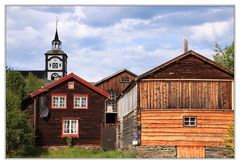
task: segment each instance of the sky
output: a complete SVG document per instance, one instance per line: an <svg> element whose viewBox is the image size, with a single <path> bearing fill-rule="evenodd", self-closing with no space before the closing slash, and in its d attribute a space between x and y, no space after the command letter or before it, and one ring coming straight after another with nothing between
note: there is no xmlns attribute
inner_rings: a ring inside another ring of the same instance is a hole
<svg viewBox="0 0 240 164"><path fill-rule="evenodd" d="M183 53L183 42L184 38L188 38L189 48L211 59L214 53L214 49L216 42L224 47L234 41L234 7L230 6L6 6L6 65L16 70L44 70L45 66L45 57L44 53L51 49L51 41L53 40L56 28L56 17L58 17L58 31L59 37L62 42L62 49L68 56L68 73L72 72L88 81L95 82L124 68L128 69L134 73L139 75L153 68L162 64Z"/></svg>

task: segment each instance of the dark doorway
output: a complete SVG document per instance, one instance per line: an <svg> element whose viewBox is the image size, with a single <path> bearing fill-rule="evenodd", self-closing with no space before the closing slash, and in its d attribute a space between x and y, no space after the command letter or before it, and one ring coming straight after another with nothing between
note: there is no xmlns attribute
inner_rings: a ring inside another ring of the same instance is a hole
<svg viewBox="0 0 240 164"><path fill-rule="evenodd" d="M106 124L115 124L117 119L117 113L106 113Z"/></svg>

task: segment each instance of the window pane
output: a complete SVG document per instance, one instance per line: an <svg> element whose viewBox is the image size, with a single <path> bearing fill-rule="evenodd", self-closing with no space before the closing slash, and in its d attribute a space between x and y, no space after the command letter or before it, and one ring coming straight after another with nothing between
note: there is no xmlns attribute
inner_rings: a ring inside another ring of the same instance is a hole
<svg viewBox="0 0 240 164"><path fill-rule="evenodd" d="M58 97L53 97L53 107L57 107L58 105Z"/></svg>
<svg viewBox="0 0 240 164"><path fill-rule="evenodd" d="M77 132L77 121L76 120L72 120L71 123L71 132L72 134L76 134Z"/></svg>
<svg viewBox="0 0 240 164"><path fill-rule="evenodd" d="M75 100L74 107L80 107L80 97L75 97Z"/></svg>
<svg viewBox="0 0 240 164"><path fill-rule="evenodd" d="M81 102L81 107L86 107L86 97L82 97Z"/></svg>
<svg viewBox="0 0 240 164"><path fill-rule="evenodd" d="M195 121L195 117L194 119L193 117L189 120L194 121Z"/></svg>
<svg viewBox="0 0 240 164"><path fill-rule="evenodd" d="M65 107L65 97L60 97L60 107Z"/></svg>
<svg viewBox="0 0 240 164"><path fill-rule="evenodd" d="M64 120L64 133L66 134L70 133L70 121L68 120Z"/></svg>
<svg viewBox="0 0 240 164"><path fill-rule="evenodd" d="M195 125L195 122L190 122L190 125Z"/></svg>

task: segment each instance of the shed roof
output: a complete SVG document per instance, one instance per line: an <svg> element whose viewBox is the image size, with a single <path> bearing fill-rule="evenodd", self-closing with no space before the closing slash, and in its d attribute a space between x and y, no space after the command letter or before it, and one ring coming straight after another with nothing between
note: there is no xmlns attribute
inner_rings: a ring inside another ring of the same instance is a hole
<svg viewBox="0 0 240 164"><path fill-rule="evenodd" d="M130 71L126 69L122 69L116 72L111 75L110 75L99 81L95 83L96 86L114 77L124 72L127 72L135 77L137 76L137 75Z"/></svg>

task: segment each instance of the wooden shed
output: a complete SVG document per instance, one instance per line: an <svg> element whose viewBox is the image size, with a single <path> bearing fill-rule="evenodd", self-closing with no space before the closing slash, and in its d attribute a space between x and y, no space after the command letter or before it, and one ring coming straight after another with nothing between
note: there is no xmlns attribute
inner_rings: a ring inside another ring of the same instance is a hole
<svg viewBox="0 0 240 164"><path fill-rule="evenodd" d="M123 69L121 70L120 70L111 75L110 75L95 83L95 87L96 86L105 91L109 93L110 97L107 101L106 112L106 124L115 124L116 122L117 117L116 104L116 98L129 84L137 75L127 69Z"/></svg>
<svg viewBox="0 0 240 164"><path fill-rule="evenodd" d="M108 93L91 84L72 73L64 77L63 77L56 81L47 85L31 94L30 95L29 100L30 102L27 109L31 122L36 133L36 144L42 146L51 146L66 145L66 137L73 137L73 145L94 146L101 147L101 128L104 123L105 103L106 99L110 96Z"/></svg>
<svg viewBox="0 0 240 164"><path fill-rule="evenodd" d="M154 146L158 145L165 146L172 146L176 147L177 157L181 158L199 158L208 156L205 153L207 147L215 147L224 146L224 139L229 125L234 124L234 74L211 60L191 50L137 77L122 93L117 99L118 120L117 139L117 144L119 148L132 145L145 146Z"/></svg>

